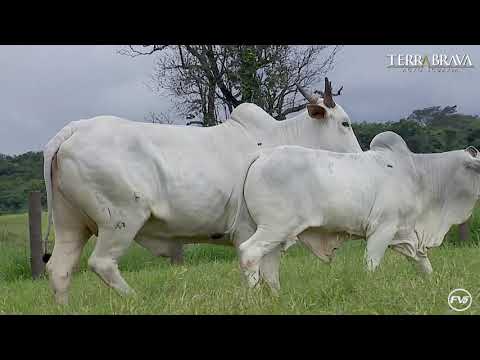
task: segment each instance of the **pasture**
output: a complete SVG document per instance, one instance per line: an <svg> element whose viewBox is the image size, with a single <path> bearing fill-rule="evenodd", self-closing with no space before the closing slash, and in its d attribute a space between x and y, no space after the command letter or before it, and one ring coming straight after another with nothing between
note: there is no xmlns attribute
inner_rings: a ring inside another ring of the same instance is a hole
<svg viewBox="0 0 480 360"><path fill-rule="evenodd" d="M69 305L64 307L56 305L46 278L35 281L31 280L28 244L28 220L25 214L0 216L0 314L480 314L480 210L477 210L471 222L472 240L463 244L458 241L456 228L453 228L442 246L430 251L430 258L435 272L429 279L419 275L405 258L389 249L378 271L370 275L364 270L363 257L365 245L364 241L351 241L339 250L333 263L329 265L323 263L300 245L294 246L283 256L281 266L281 278L282 290L278 297L273 295L265 288L250 290L245 288L234 249L220 246L206 245L195 245L187 247L185 253L185 265L172 267L168 259L155 257L135 243L120 261L120 268L126 280L137 292L137 296L132 298L122 298L105 286L95 274L87 269L87 259L92 250L95 237L91 238L84 251L79 272L73 276ZM448 294L455 288L466 288L473 296L472 307L463 313L452 312L447 303ZM44 213L43 232L46 228L46 217Z"/></svg>

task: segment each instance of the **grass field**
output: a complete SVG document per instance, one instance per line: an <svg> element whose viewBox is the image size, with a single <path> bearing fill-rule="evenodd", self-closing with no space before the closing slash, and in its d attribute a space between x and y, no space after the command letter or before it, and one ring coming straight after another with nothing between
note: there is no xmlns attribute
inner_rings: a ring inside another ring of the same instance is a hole
<svg viewBox="0 0 480 360"><path fill-rule="evenodd" d="M83 254L80 271L74 275L70 295L70 304L64 307L55 305L52 294L46 279L34 281L30 279L27 215L10 215L0 216L0 314L480 314L480 211L476 211L472 221L472 240L464 244L459 243L455 227L451 232L442 246L431 250L430 257L434 270L432 278L425 278L417 274L413 266L402 256L389 249L382 264L377 273L369 274L364 270L363 255L365 245L364 241L352 241L339 250L333 263L327 266L299 245L292 247L282 259L281 276L282 289L278 298L264 288L249 291L244 285L235 251L231 248L209 245L196 245L187 247L184 266L171 266L167 259L154 257L135 243L120 261L120 268L126 280L139 294L134 298L121 298L103 284L97 276L87 269L87 259L93 248L94 237L90 241ZM473 297L472 307L463 313L451 311L447 302L448 293L455 288L463 288L469 290ZM43 232L46 222L44 217Z"/></svg>

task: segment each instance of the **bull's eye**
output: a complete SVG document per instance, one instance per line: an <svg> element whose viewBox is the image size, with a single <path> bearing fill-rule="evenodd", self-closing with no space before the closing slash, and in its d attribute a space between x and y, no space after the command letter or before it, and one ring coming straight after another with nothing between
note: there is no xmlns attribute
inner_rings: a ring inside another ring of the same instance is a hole
<svg viewBox="0 0 480 360"><path fill-rule="evenodd" d="M350 125L348 121L344 121L343 123L342 121L342 126L346 127L350 127Z"/></svg>

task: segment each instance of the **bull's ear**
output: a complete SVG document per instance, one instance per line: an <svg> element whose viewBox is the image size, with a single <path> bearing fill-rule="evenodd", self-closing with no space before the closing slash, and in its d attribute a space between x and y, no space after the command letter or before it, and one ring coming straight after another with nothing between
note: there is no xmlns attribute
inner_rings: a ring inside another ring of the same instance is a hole
<svg viewBox="0 0 480 360"><path fill-rule="evenodd" d="M475 158L479 157L479 149L478 151L475 147L471 146L469 146L464 150L467 152L473 157Z"/></svg>
<svg viewBox="0 0 480 360"><path fill-rule="evenodd" d="M468 146L465 150L469 155L470 156L465 162L465 166L470 169L474 170L475 172L480 173L480 154L479 150L472 146Z"/></svg>
<svg viewBox="0 0 480 360"><path fill-rule="evenodd" d="M325 120L326 119L327 111L322 105L314 104L307 104L307 109L310 117L321 120Z"/></svg>

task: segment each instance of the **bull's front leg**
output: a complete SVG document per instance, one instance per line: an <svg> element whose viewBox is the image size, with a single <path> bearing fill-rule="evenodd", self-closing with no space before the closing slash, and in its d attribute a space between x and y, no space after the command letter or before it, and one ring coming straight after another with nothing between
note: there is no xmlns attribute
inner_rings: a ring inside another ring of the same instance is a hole
<svg viewBox="0 0 480 360"><path fill-rule="evenodd" d="M418 256L414 259L418 271L426 275L428 275L432 274L433 270L432 266L427 256Z"/></svg>
<svg viewBox="0 0 480 360"><path fill-rule="evenodd" d="M143 236L137 236L135 239L136 242L151 252L154 256L159 257L168 257L173 265L178 265L183 264L184 260L184 245L182 240L180 239L154 238Z"/></svg>
<svg viewBox="0 0 480 360"><path fill-rule="evenodd" d="M273 292L277 293L280 289L279 272L280 261L281 257L282 246L278 246L270 252L263 256L260 262L260 275L262 279L266 282Z"/></svg>
<svg viewBox="0 0 480 360"><path fill-rule="evenodd" d="M398 241L398 239L393 239L398 243L394 245L393 244L392 249L403 255L415 266L416 270L422 274L428 275L432 273L433 269L431 264L427 256L426 251L421 250L418 246L419 242L417 234L413 231L410 231L405 237L397 236L403 241Z"/></svg>
<svg viewBox="0 0 480 360"><path fill-rule="evenodd" d="M170 252L169 257L172 265L182 265L184 262L184 247L183 243L179 242L177 242L170 247Z"/></svg>
<svg viewBox="0 0 480 360"><path fill-rule="evenodd" d="M421 255L417 254L414 256L407 256L407 259L414 265L416 269L420 274L427 275L427 276L433 273L433 269L431 264L427 256L425 255Z"/></svg>
<svg viewBox="0 0 480 360"><path fill-rule="evenodd" d="M385 251L391 242L397 230L396 224L387 223L380 226L372 233L367 237L367 245L365 257L366 265L368 271L372 272L376 270L384 256Z"/></svg>
<svg viewBox="0 0 480 360"><path fill-rule="evenodd" d="M286 252L291 246L296 245L298 240L299 240L298 237L290 237L282 246L282 252Z"/></svg>

